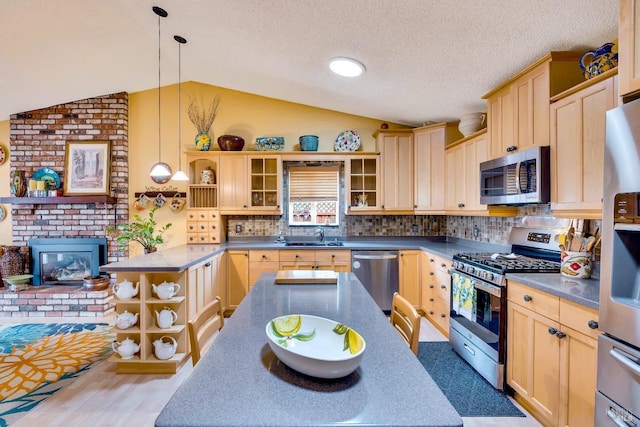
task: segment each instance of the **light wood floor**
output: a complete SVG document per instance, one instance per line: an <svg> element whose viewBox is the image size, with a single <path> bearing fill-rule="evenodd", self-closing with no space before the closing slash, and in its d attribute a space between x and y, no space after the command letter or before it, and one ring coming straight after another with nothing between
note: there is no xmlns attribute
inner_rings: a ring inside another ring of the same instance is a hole
<svg viewBox="0 0 640 427"><path fill-rule="evenodd" d="M59 391L32 410L10 427L29 427L45 425L51 427L62 426L66 427L73 426L109 427L126 426L144 427L153 426L155 419L177 388L188 376L192 370L191 362L187 362L176 375L116 375L113 365L106 360L97 364L71 384ZM463 418L465 427L536 427L542 425L529 415L525 418L519 417L485 417ZM112 319L67 319L50 318L46 319L26 319L22 320L2 319L2 323L25 323L106 321L113 325ZM423 318L421 326L420 340L446 340L444 336ZM526 413L516 402L513 403Z"/></svg>

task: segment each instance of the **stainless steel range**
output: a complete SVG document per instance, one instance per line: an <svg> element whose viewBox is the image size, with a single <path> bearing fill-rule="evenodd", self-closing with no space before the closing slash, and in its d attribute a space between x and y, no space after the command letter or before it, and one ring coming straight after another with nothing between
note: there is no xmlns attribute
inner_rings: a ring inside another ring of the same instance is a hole
<svg viewBox="0 0 640 427"><path fill-rule="evenodd" d="M453 349L497 389L504 390L504 365L506 357L506 317L507 285L506 274L515 272L522 273L560 273L560 252L558 242L559 236L564 230L546 229L534 229L514 227L510 235L511 253L461 253L453 256L451 276L451 302L449 340Z"/></svg>

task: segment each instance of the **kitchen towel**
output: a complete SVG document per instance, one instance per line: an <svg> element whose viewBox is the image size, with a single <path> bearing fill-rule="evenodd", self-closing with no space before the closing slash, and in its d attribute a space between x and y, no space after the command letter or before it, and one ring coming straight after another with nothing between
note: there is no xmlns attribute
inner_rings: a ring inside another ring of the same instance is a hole
<svg viewBox="0 0 640 427"><path fill-rule="evenodd" d="M452 275L452 310L471 321L475 321L476 313L476 293L472 279L468 277L454 272Z"/></svg>

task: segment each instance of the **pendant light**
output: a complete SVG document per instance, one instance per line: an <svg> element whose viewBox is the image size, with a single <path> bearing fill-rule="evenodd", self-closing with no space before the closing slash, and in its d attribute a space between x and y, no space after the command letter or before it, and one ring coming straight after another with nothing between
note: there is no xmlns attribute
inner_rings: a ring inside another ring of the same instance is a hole
<svg viewBox="0 0 640 427"><path fill-rule="evenodd" d="M174 39L178 44L179 62L178 85L178 149L179 153L178 170L171 179L175 181L188 181L189 179L187 175L181 170L181 103L181 45L187 43L186 39L178 35L174 35Z"/></svg>
<svg viewBox="0 0 640 427"><path fill-rule="evenodd" d="M160 24L161 18L167 17L168 13L160 7L154 6L152 9L155 14L158 15L158 162L151 167L150 176L153 181L158 184L164 184L170 180L172 173L171 169L169 165L161 161L161 104L160 100L161 88L161 56L160 43L161 39L160 34Z"/></svg>

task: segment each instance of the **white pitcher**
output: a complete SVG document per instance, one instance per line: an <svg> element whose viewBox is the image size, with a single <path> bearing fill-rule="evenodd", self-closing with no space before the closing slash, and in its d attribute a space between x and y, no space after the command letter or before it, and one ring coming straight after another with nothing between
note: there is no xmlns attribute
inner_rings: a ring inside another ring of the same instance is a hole
<svg viewBox="0 0 640 427"><path fill-rule="evenodd" d="M165 306L159 313L156 309L155 311L157 323L160 328L166 329L171 327L177 319L178 317L177 313L173 310Z"/></svg>

